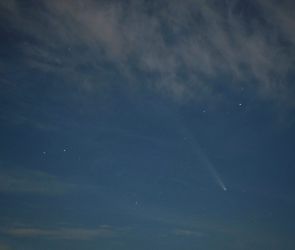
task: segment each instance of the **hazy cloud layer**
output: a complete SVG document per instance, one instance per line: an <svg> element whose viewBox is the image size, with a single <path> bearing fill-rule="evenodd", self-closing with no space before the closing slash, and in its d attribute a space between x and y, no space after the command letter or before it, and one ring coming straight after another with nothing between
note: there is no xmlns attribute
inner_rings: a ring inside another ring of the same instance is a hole
<svg viewBox="0 0 295 250"><path fill-rule="evenodd" d="M5 244L0 242L0 250L12 250L12 248Z"/></svg>
<svg viewBox="0 0 295 250"><path fill-rule="evenodd" d="M237 0L227 1L191 1L118 1L68 1L62 0L42 1L39 7L33 9L23 1L9 0L1 2L1 22L30 38L31 42L18 44L18 55L34 69L61 75L69 82L77 82L90 91L101 84L100 76L106 72L105 63L111 63L122 75L139 84L143 82L178 98L205 98L213 96L220 87L210 81L219 79L225 88L239 88L248 84L265 97L292 102L293 95L288 90L288 76L294 67L294 53L295 33L293 28L295 22L291 10L294 4L290 1L260 0L243 3ZM136 76L138 72L144 73L145 79ZM225 83L224 76L228 79Z"/></svg>
<svg viewBox="0 0 295 250"><path fill-rule="evenodd" d="M190 237L204 237L205 235L205 234L199 231L187 229L175 229L173 233L177 236Z"/></svg>
<svg viewBox="0 0 295 250"><path fill-rule="evenodd" d="M53 176L41 171L27 170L19 168L18 169L4 170L4 169L0 171L0 192L5 193L16 193L29 194L52 195L58 195L67 193L75 189L76 187L75 185L68 183L58 179L57 177Z"/></svg>
<svg viewBox="0 0 295 250"><path fill-rule="evenodd" d="M109 226L103 225L95 229L77 228L62 228L52 229L30 228L32 227L26 228L14 228L2 229L2 233L15 237L19 237L24 238L22 237L37 238L57 239L68 240L89 240L99 238L107 238L116 236L117 230Z"/></svg>

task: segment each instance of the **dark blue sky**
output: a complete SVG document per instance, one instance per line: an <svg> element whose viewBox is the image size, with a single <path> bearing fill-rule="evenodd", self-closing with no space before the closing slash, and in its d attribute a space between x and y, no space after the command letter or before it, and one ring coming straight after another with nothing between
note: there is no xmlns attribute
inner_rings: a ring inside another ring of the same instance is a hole
<svg viewBox="0 0 295 250"><path fill-rule="evenodd" d="M189 250L197 249L258 250L294 250L295 190L294 71L295 20L293 16L294 4L290 1L261 0L255 1L192 1L93 1L31 1L3 0L0 5L0 149L0 250L75 249L92 250L96 249Z"/></svg>

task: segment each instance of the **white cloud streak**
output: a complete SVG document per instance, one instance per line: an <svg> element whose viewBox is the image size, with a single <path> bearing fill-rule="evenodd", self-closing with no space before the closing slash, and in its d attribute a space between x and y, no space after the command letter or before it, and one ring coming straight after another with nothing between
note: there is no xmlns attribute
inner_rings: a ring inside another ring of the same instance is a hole
<svg viewBox="0 0 295 250"><path fill-rule="evenodd" d="M19 168L14 170L6 170L2 169L0 172L0 192L5 193L15 193L28 194L51 195L59 195L67 193L75 189L77 187L73 184L71 184L58 179L57 177L50 175L44 172L31 170L27 170Z"/></svg>
<svg viewBox="0 0 295 250"><path fill-rule="evenodd" d="M66 228L46 229L29 227L15 228L10 228L2 229L2 233L15 237L20 238L41 238L52 239L59 240L57 239L68 240L91 240L99 238L106 238L115 237L117 234L117 229L106 225L101 226L93 229L81 228Z"/></svg>

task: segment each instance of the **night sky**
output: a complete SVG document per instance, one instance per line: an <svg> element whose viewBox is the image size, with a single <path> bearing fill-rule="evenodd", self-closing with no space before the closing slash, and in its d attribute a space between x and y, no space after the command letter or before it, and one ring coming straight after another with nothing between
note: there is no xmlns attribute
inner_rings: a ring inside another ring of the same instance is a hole
<svg viewBox="0 0 295 250"><path fill-rule="evenodd" d="M128 1L104 0L39 0L1 0L0 5L0 236L0 250L138 250L295 250L295 84L295 6L293 0L205 0L132 0Z"/></svg>

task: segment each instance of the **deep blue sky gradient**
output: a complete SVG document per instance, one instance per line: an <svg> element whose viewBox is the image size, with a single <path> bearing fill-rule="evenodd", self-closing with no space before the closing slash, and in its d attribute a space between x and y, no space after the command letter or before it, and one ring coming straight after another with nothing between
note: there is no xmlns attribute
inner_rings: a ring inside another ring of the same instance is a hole
<svg viewBox="0 0 295 250"><path fill-rule="evenodd" d="M294 249L295 170L294 96L294 18L291 14L292 1L217 1L130 1L123 3L119 1L55 1L25 2L7 0L0 4L1 61L0 66L0 250L71 249L204 249L251 250Z"/></svg>

